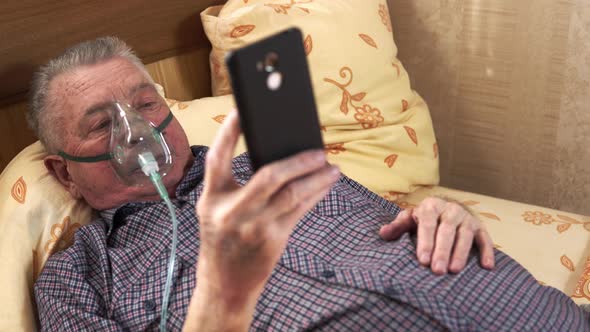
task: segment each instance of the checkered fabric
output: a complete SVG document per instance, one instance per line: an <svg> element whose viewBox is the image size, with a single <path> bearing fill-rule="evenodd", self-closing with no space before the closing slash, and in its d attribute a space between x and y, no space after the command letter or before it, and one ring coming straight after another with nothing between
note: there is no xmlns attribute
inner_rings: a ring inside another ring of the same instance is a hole
<svg viewBox="0 0 590 332"><path fill-rule="evenodd" d="M500 252L496 252L497 267L493 272L480 269L476 255L472 254L466 269L457 275L436 276L418 263L415 257L415 237L405 235L397 241L387 242L378 238L378 229L385 223L390 222L399 211L397 206L379 197L343 175L331 192L299 222L290 239L287 247L258 302L251 330L285 331L304 330L339 331L419 331L442 330L465 331L589 331L589 316L566 296L555 289L539 285L531 275L512 259ZM171 239L171 224L167 209L162 202L137 202L127 204L117 209L102 212L100 220L78 230L74 246L51 257L35 287L42 331L122 331L157 330ZM199 226L194 207L203 187L205 147L194 147L195 163L177 189L175 203L179 219L179 243L168 326L171 331L181 330L196 282L196 264L199 248ZM236 179L243 184L253 175L248 157L243 155L233 160L233 169Z"/></svg>

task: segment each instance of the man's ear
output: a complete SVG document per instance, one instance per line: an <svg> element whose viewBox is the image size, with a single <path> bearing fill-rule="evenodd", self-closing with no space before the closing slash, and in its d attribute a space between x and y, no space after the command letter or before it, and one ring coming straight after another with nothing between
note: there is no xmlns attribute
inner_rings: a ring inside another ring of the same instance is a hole
<svg viewBox="0 0 590 332"><path fill-rule="evenodd" d="M82 198L82 197L76 185L72 180L71 176L69 172L67 163L62 157L55 155L49 155L44 158L44 164L47 169L52 176L63 186L74 198L78 199Z"/></svg>

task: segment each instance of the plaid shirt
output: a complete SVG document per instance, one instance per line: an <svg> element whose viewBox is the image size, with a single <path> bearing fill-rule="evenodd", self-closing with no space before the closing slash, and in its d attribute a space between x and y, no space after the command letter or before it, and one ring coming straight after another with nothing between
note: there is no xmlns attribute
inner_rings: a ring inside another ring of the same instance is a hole
<svg viewBox="0 0 590 332"><path fill-rule="evenodd" d="M434 276L428 268L420 266L415 257L415 237L405 235L397 241L385 242L376 235L380 226L391 221L400 210L397 206L377 196L355 182L343 176L323 201L305 215L296 227L285 251L258 301L251 330L289 331L296 330L348 331L367 330L423 331L438 330L471 331L578 331L589 330L588 314L581 310L566 296L555 289L539 285L534 278L517 263L500 252L496 252L496 270L491 272L480 269L476 255L472 255L465 270L456 275ZM84 331L157 330L171 239L171 225L168 211L162 202L140 202L127 204L115 210L103 211L100 220L78 230L74 245L49 259L35 288L42 329L49 331ZM205 147L192 149L196 157L194 165L177 188L175 203L179 220L179 243L170 310L167 327L175 331L182 328L196 280L196 264L199 248L199 226L194 207L203 187ZM238 182L245 183L253 173L247 157L243 155L233 160L233 171Z"/></svg>

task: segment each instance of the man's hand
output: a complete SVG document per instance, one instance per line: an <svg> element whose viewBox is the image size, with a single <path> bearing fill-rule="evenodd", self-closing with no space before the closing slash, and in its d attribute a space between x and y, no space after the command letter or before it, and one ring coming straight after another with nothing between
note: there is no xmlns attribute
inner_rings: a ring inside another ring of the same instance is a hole
<svg viewBox="0 0 590 332"><path fill-rule="evenodd" d="M189 311L196 311L193 317L202 317L199 312L207 316L208 320L220 318L215 322L203 325L203 320L199 322L201 328L208 326L213 330L226 330L247 328L252 317L256 302L286 246L289 237L300 218L326 195L340 174L337 168L327 165L324 151L305 152L261 168L243 188L234 181L231 166L232 155L240 133L237 112L232 111L227 117L207 155L204 191L198 202L196 209L200 224L200 249L197 273L197 285Z"/></svg>
<svg viewBox="0 0 590 332"><path fill-rule="evenodd" d="M493 243L483 224L459 203L431 197L424 200L414 209L408 209L400 212L394 221L382 227L379 233L383 240L395 240L405 233L417 229L417 256L420 263L425 266L431 266L432 271L437 274L446 274L448 270L453 273L459 273L465 266L474 240L479 249L481 266L487 269L493 269L495 264L493 248Z"/></svg>

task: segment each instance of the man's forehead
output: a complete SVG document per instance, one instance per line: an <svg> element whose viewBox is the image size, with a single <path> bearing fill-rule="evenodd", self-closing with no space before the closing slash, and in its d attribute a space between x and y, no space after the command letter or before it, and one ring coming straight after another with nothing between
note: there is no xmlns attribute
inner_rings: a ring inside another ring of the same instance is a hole
<svg viewBox="0 0 590 332"><path fill-rule="evenodd" d="M52 94L68 106L75 107L78 111L85 110L95 104L118 100L123 100L134 94L138 91L146 88L153 89L151 81L145 72L139 69L136 65L125 59L113 59L102 63L88 66L82 66L73 71L59 76L56 80Z"/></svg>
<svg viewBox="0 0 590 332"><path fill-rule="evenodd" d="M116 99L108 99L110 100L100 101L91 105L83 110L83 117L89 117L98 113L100 113L113 108L114 102L119 102L124 100ZM154 84L143 82L145 83L140 83L134 86L130 87L127 95L131 97L142 91L149 91L153 93L157 93L157 91L153 85ZM126 102L131 102L130 100Z"/></svg>

